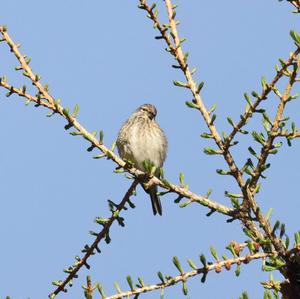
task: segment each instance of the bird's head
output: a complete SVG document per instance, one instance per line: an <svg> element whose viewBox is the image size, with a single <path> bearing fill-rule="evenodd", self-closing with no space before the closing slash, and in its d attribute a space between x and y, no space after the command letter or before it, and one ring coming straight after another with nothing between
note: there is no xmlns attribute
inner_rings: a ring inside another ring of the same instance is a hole
<svg viewBox="0 0 300 299"><path fill-rule="evenodd" d="M140 113L145 114L148 118L152 120L153 119L156 117L157 113L157 111L155 106L151 104L145 104L141 106L140 106L136 111Z"/></svg>

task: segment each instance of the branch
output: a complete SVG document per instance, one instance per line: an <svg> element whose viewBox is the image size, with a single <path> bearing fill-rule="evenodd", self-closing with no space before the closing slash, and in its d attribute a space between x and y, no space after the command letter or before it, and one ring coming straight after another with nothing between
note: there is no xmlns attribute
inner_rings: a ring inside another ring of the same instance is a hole
<svg viewBox="0 0 300 299"><path fill-rule="evenodd" d="M46 87L45 87L39 82L40 78L38 75L34 74L28 64L29 60L19 52L19 48L9 35L6 28L0 26L0 32L3 37L3 41L6 41L12 52L16 57L21 65L17 68L24 70L24 75L30 79L39 92L38 97L29 94L21 88L16 88L8 84L4 79L0 80L0 85L9 91L8 96L14 94L27 98L28 101L33 102L49 109L54 113L58 114L67 120L68 124L65 128L69 129L69 128L73 127L78 131L73 135L80 135L85 139L91 143L91 149L97 148L104 154L100 157L106 157L112 160L121 168L125 170L136 178L145 177L145 173L129 165L115 154L113 150L109 149L103 144L102 140L98 140L93 134L88 132L80 123L74 114L71 114L67 108L63 108L61 104L50 95ZM172 192L177 193L179 196L188 198L208 208L229 216L233 214L233 209L229 208L203 196L200 196L183 188L165 181L160 180L156 177L152 177L149 183L157 185ZM99 156L94 157L98 158Z"/></svg>
<svg viewBox="0 0 300 299"><path fill-rule="evenodd" d="M188 272L184 272L177 276L169 278L166 282L150 285L140 287L129 291L121 292L117 294L110 296L101 298L106 299L117 299L126 298L143 293L146 293L154 290L163 289L174 285L181 282L184 283L190 278L202 274L206 274L210 271L214 270L218 273L220 273L223 267L230 271L231 266L235 264L239 265L242 263L246 264L254 260L259 259L264 259L268 257L277 257L276 251L271 253L260 253L248 254L244 256L220 261L206 266L207 267L198 268L192 271Z"/></svg>
<svg viewBox="0 0 300 299"><path fill-rule="evenodd" d="M160 32L161 36L165 41L169 47L168 50L174 57L177 61L181 70L183 72L187 82L185 86L187 88L191 91L194 99L192 104L194 108L200 111L207 126L220 151L219 154L222 154L230 169L232 176L234 176L241 188L245 183L242 177L241 173L236 165L232 156L228 149L225 149L223 142L214 124L213 118L211 117L210 113L205 106L203 101L200 95L201 85L197 85L193 78L193 72L189 68L187 61L188 52L184 54L181 45L183 41L182 41L178 34L177 27L177 23L175 19L176 14L174 8L170 0L165 0L169 21L170 33L170 37L166 29L167 27L162 26L152 8L147 4L146 0L140 0L141 4L148 13L157 28ZM173 40L172 43L171 36Z"/></svg>
<svg viewBox="0 0 300 299"><path fill-rule="evenodd" d="M226 139L224 143L224 147L227 149L234 138L237 133L242 129L244 125L246 125L248 121L252 116L255 111L263 100L266 100L268 96L271 91L274 91L276 83L284 76L289 66L291 66L295 61L300 52L300 48L298 47L289 57L285 65L282 66L280 70L278 70L276 75L270 84L266 84L266 88L264 89L260 95L258 95L256 100L242 116L241 114L241 120L234 127L232 131Z"/></svg>
<svg viewBox="0 0 300 299"><path fill-rule="evenodd" d="M298 0L292 0L294 1L289 1L297 10L298 14L300 11L300 1Z"/></svg>
<svg viewBox="0 0 300 299"><path fill-rule="evenodd" d="M200 95L201 87L201 83L197 86L196 82L193 79L193 71L190 71L187 62L188 53L184 54L181 45L183 41L180 38L177 31L177 23L175 20L176 13L170 0L165 0L165 4L168 12L169 24L163 25L160 22L157 16L158 12L154 10L155 5L149 6L146 0L139 0L140 4L138 7L148 12L148 16L153 22L155 27L160 33L162 35L155 38L160 39L164 39L168 46L167 51L171 53L178 63L179 65L174 67L182 70L186 79L187 83L175 83L179 86L187 88L191 91L194 99L192 103L188 103L189 106L200 111L209 130L212 137L219 148L218 154L222 154L230 169L230 174L234 177L240 188L243 192L243 196L247 199L247 193L244 188L246 184L244 180L241 172L236 165L234 160L228 148L224 148L224 144L213 123L213 119L210 115L210 113L206 108ZM239 215L237 216L243 223L245 227L249 228L255 235L257 237L262 239L263 237L258 227L253 223L255 222L249 220L249 216L247 211L239 211Z"/></svg>
<svg viewBox="0 0 300 299"><path fill-rule="evenodd" d="M272 242L275 248L283 258L285 256L286 252L285 246L282 244L282 240L276 237L269 223L263 215L260 210L256 202L253 197L253 190L255 190L259 179L266 168L265 167L268 156L269 157L270 153L273 148L274 140L276 139L277 133L281 131L280 128L280 124L283 117L283 113L287 103L288 103L290 96L291 90L295 82L296 77L299 69L299 64L294 62L293 65L293 70L290 75L284 94L280 98L280 102L278 105L276 115L274 120L268 133L268 137L263 146L262 147L260 156L258 157L258 161L256 166L254 170L254 174L250 182L248 187L251 194L249 194L250 201L251 207L257 218L260 224L268 237Z"/></svg>
<svg viewBox="0 0 300 299"><path fill-rule="evenodd" d="M116 207L111 217L105 221L103 225L103 229L96 235L96 238L90 247L88 247L84 256L78 260L74 266L67 272L68 276L63 281L55 282L55 284L58 284L57 288L49 295L49 299L53 299L59 292L66 291L66 287L70 281L71 282L73 278L76 278L78 272L84 265L89 269L90 266L87 264L87 260L96 252L94 251L100 252L98 245L100 242L102 240L108 235L110 228L115 221L119 218L119 214L124 208L129 199L139 182L138 180L134 180L130 187L127 191L122 200Z"/></svg>

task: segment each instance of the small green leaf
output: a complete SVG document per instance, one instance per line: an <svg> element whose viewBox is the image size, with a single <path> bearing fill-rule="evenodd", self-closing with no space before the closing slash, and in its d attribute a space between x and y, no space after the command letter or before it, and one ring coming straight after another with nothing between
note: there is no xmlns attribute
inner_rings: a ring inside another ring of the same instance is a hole
<svg viewBox="0 0 300 299"><path fill-rule="evenodd" d="M290 31L290 35L293 39L298 46L300 43L300 35L296 32L292 30Z"/></svg>
<svg viewBox="0 0 300 299"><path fill-rule="evenodd" d="M182 173L180 173L179 176L180 185L182 186L186 185L184 183L184 174Z"/></svg>
<svg viewBox="0 0 300 299"><path fill-rule="evenodd" d="M164 284L165 282L163 275L160 271L157 273L157 274L162 283Z"/></svg>
<svg viewBox="0 0 300 299"><path fill-rule="evenodd" d="M241 271L240 265L237 265L237 267L235 271L235 275L238 277L240 275L240 271Z"/></svg>
<svg viewBox="0 0 300 299"><path fill-rule="evenodd" d="M216 110L217 106L217 104L214 104L210 110L209 109L208 113L211 114Z"/></svg>
<svg viewBox="0 0 300 299"><path fill-rule="evenodd" d="M204 254L201 254L200 256L200 260L204 267L208 266L207 265L207 262L205 257Z"/></svg>
<svg viewBox="0 0 300 299"><path fill-rule="evenodd" d="M188 83L186 83L174 80L173 83L175 86L180 87L189 88L190 87Z"/></svg>
<svg viewBox="0 0 300 299"><path fill-rule="evenodd" d="M233 121L230 117L227 117L227 120L229 124L233 127L235 127L235 125Z"/></svg>
<svg viewBox="0 0 300 299"><path fill-rule="evenodd" d="M211 139L213 138L212 134L208 133L204 133L206 132L203 133L200 135L202 138Z"/></svg>
<svg viewBox="0 0 300 299"><path fill-rule="evenodd" d="M189 265L193 270L197 270L198 269L194 262L190 259L187 260L187 261Z"/></svg>
<svg viewBox="0 0 300 299"><path fill-rule="evenodd" d="M118 283L116 282L114 282L114 286L117 291L117 293L121 293L122 291Z"/></svg>
<svg viewBox="0 0 300 299"><path fill-rule="evenodd" d="M186 296L188 294L188 290L186 281L183 281L182 290L183 290L183 294Z"/></svg>
<svg viewBox="0 0 300 299"><path fill-rule="evenodd" d="M79 111L79 106L80 105L76 104L73 109L73 117L75 117L76 118Z"/></svg>
<svg viewBox="0 0 300 299"><path fill-rule="evenodd" d="M190 108L198 109L199 108L198 105L192 102L188 101L186 101L185 104Z"/></svg>
<svg viewBox="0 0 300 299"><path fill-rule="evenodd" d="M251 99L249 95L246 93L244 93L244 97L246 100L250 107L252 107L252 103L253 104Z"/></svg>
<svg viewBox="0 0 300 299"><path fill-rule="evenodd" d="M259 157L258 158L257 154L252 147L248 147L248 151L251 152L249 153L258 159Z"/></svg>
<svg viewBox="0 0 300 299"><path fill-rule="evenodd" d="M237 198L235 199L243 198L243 195L241 194L237 194L231 193L227 191L225 191L225 196L231 198Z"/></svg>
<svg viewBox="0 0 300 299"><path fill-rule="evenodd" d="M64 108L63 110L63 114L67 117L69 118L70 117L69 113L69 109L68 108Z"/></svg>
<svg viewBox="0 0 300 299"><path fill-rule="evenodd" d="M216 172L221 175L231 175L231 171L226 171L222 169L217 169Z"/></svg>
<svg viewBox="0 0 300 299"><path fill-rule="evenodd" d="M183 274L184 272L179 261L178 257L176 256L174 256L172 262L173 260L173 263L180 273Z"/></svg>
<svg viewBox="0 0 300 299"><path fill-rule="evenodd" d="M211 148L208 147L204 149L204 153L208 155L217 155L221 154L221 152L217 150L215 150Z"/></svg>
<svg viewBox="0 0 300 299"><path fill-rule="evenodd" d="M128 284L132 292L134 289L132 279L130 275L129 274L126 278Z"/></svg>
<svg viewBox="0 0 300 299"><path fill-rule="evenodd" d="M217 262L219 260L216 250L213 246L210 246L210 251L211 253Z"/></svg>
<svg viewBox="0 0 300 299"><path fill-rule="evenodd" d="M204 82L202 82L204 81L200 82L197 88L196 93L199 94L204 85Z"/></svg>

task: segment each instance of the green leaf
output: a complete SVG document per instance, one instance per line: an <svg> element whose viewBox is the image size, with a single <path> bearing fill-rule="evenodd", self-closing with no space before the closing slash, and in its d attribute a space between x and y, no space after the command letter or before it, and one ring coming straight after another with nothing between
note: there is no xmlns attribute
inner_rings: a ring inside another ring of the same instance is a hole
<svg viewBox="0 0 300 299"><path fill-rule="evenodd" d="M249 95L246 93L244 93L244 97L246 100L250 107L252 107L252 103L253 104L251 99Z"/></svg>
<svg viewBox="0 0 300 299"><path fill-rule="evenodd" d="M204 267L208 266L207 265L207 262L205 257L204 254L201 254L200 256L200 260Z"/></svg>
<svg viewBox="0 0 300 299"><path fill-rule="evenodd" d="M297 245L299 245L300 243L300 233L298 232L297 231L294 235L295 243Z"/></svg>
<svg viewBox="0 0 300 299"><path fill-rule="evenodd" d="M182 290L184 295L186 296L188 294L188 290L186 281L183 281Z"/></svg>
<svg viewBox="0 0 300 299"><path fill-rule="evenodd" d="M213 113L216 109L217 108L217 104L214 104L210 110L208 112L209 114Z"/></svg>
<svg viewBox="0 0 300 299"><path fill-rule="evenodd" d="M300 35L296 32L292 30L290 31L290 35L293 39L297 45L300 45Z"/></svg>
<svg viewBox="0 0 300 299"><path fill-rule="evenodd" d="M204 82L202 82L204 81L200 82L197 88L196 93L199 94L204 85Z"/></svg>
<svg viewBox="0 0 300 299"><path fill-rule="evenodd" d="M144 287L145 284L144 283L143 279L140 277L138 277L138 281L141 286Z"/></svg>
<svg viewBox="0 0 300 299"><path fill-rule="evenodd" d="M199 108L198 105L192 102L188 101L186 101L185 104L190 108L198 109Z"/></svg>
<svg viewBox="0 0 300 299"><path fill-rule="evenodd" d="M258 159L259 157L258 158L257 154L252 147L248 147L248 151L251 152L249 153Z"/></svg>
<svg viewBox="0 0 300 299"><path fill-rule="evenodd" d="M275 234L277 229L278 229L280 225L280 221L277 220L274 225L272 232L274 234Z"/></svg>
<svg viewBox="0 0 300 299"><path fill-rule="evenodd" d="M265 144L265 139L262 133L257 133L255 130L254 132L253 130L252 135L255 141L263 145Z"/></svg>
<svg viewBox="0 0 300 299"><path fill-rule="evenodd" d="M204 132L205 133L203 133L200 135L202 138L211 139L213 138L212 134Z"/></svg>
<svg viewBox="0 0 300 299"><path fill-rule="evenodd" d="M180 185L183 186L184 186L184 174L180 172L179 177Z"/></svg>
<svg viewBox="0 0 300 299"><path fill-rule="evenodd" d="M69 109L68 108L64 108L63 110L63 114L67 117L69 118L70 117L69 113Z"/></svg>
<svg viewBox="0 0 300 299"><path fill-rule="evenodd" d="M225 191L225 196L231 198L237 198L235 199L243 198L243 195L241 194L237 194L231 193L227 191Z"/></svg>
<svg viewBox="0 0 300 299"><path fill-rule="evenodd" d="M197 270L198 269L194 262L190 259L187 260L187 261L189 265L193 270Z"/></svg>
<svg viewBox="0 0 300 299"><path fill-rule="evenodd" d="M261 79L261 81L262 89L265 90L268 88L267 82L265 77L263 76Z"/></svg>
<svg viewBox="0 0 300 299"><path fill-rule="evenodd" d="M162 283L164 284L165 282L163 275L160 271L157 273L157 274Z"/></svg>
<svg viewBox="0 0 300 299"><path fill-rule="evenodd" d="M235 271L235 275L238 277L240 275L240 271L241 271L240 265L237 265L237 267Z"/></svg>
<svg viewBox="0 0 300 299"><path fill-rule="evenodd" d="M216 169L216 172L221 175L231 175L231 171L226 171L222 169Z"/></svg>
<svg viewBox="0 0 300 299"><path fill-rule="evenodd" d="M211 148L208 147L204 149L204 153L208 155L217 155L221 154L221 152L217 150L215 150Z"/></svg>
<svg viewBox="0 0 300 299"><path fill-rule="evenodd" d="M178 81L174 80L173 83L175 86L180 87L189 88L190 87L188 83Z"/></svg>
<svg viewBox="0 0 300 299"><path fill-rule="evenodd" d="M216 250L213 246L210 246L210 251L211 253L217 262L219 260Z"/></svg>
<svg viewBox="0 0 300 299"><path fill-rule="evenodd" d="M280 233L280 238L282 238L285 234L285 224L283 223L281 224Z"/></svg>
<svg viewBox="0 0 300 299"><path fill-rule="evenodd" d="M258 93L254 91L252 91L251 94L253 97L258 98L260 97Z"/></svg>
<svg viewBox="0 0 300 299"><path fill-rule="evenodd" d="M117 292L117 293L121 293L122 291L119 284L116 282L114 282L114 286Z"/></svg>
<svg viewBox="0 0 300 299"><path fill-rule="evenodd" d="M174 256L172 262L173 260L173 263L180 273L183 274L184 272L179 261L178 257L176 256Z"/></svg>
<svg viewBox="0 0 300 299"><path fill-rule="evenodd" d="M235 127L235 125L233 121L230 117L227 117L227 120L229 124L233 127Z"/></svg>
<svg viewBox="0 0 300 299"><path fill-rule="evenodd" d="M271 293L267 288L266 290L265 288L264 295L263 299L273 299L273 297Z"/></svg>
<svg viewBox="0 0 300 299"><path fill-rule="evenodd" d="M126 278L128 284L132 292L134 289L132 279L130 275L129 274Z"/></svg>
<svg viewBox="0 0 300 299"><path fill-rule="evenodd" d="M76 118L79 111L79 106L80 105L76 104L73 109L73 117L75 117Z"/></svg>
<svg viewBox="0 0 300 299"><path fill-rule="evenodd" d="M216 114L213 114L211 120L210 124L212 125L216 119L217 115L216 117Z"/></svg>

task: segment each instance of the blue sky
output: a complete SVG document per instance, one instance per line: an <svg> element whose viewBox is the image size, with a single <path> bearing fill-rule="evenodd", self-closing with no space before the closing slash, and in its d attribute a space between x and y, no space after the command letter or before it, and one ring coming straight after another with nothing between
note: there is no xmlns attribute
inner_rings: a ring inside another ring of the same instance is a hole
<svg viewBox="0 0 300 299"><path fill-rule="evenodd" d="M73 107L77 102L80 106L79 121L90 131L104 129L106 146L112 144L121 125L136 107L148 101L158 108L158 121L168 137L169 151L165 167L166 177L173 182L178 182L178 173L183 172L192 191L203 194L210 188L214 190L212 198L228 205L224 190L235 192L237 188L232 179L217 175L215 169L224 167L223 159L204 155L203 148L213 144L199 137L206 128L201 116L183 104L192 97L186 90L173 87L172 80L182 80L182 73L171 68L174 59L164 51L165 45L153 38L157 34L143 12L137 8L138 1L84 1L73 0L42 2L33 0L23 1L12 0L1 3L1 23L6 24L13 39L22 44L21 52L32 58L31 66L42 78L42 83L49 83L51 95L61 99L64 106ZM0 298L10 295L14 299L29 298L33 299L44 298L53 290L51 281L65 278L62 269L70 265L84 244L93 242L87 231L98 229L93 222L95 216L109 216L106 199L119 201L130 183L122 174L113 174L114 164L106 160L93 160L87 151L88 143L78 137L72 137L63 128L65 122L57 116L46 118L47 111L41 108L25 107L22 99L16 97L6 98L0 89L0 121L2 142L0 160L1 197L0 224L2 266L0 270ZM260 90L260 79L263 74L271 81L279 57L285 58L295 48L288 31L299 28L299 16L291 13L292 8L288 3L271 0L233 1L178 1L177 15L181 22L179 29L180 36L188 38L184 48L190 52L190 65L199 68L195 78L206 83L202 94L207 107L218 104L216 124L219 130L230 131L226 116L238 119L246 104L242 96L245 91ZM129 273L135 281L139 275L148 283L158 283L157 271L172 275L178 274L171 261L174 255L178 256L187 271L186 259L191 258L198 262L198 255L203 252L209 256L209 245L214 245L219 253L225 253L225 247L232 239L242 243L245 238L238 223L227 224L224 216L216 215L206 218L207 209L193 204L183 210L173 203L174 195L162 197L164 217L153 217L148 196L139 187L137 196L133 199L137 209L124 212L126 228L114 226L111 231L112 244L101 246L102 253L91 258L91 271L83 270L67 294L60 294L58 298L83 298L81 287L89 273L94 281L102 283L107 294L114 294L113 282L118 281L123 289L129 289L124 279ZM278 155L271 157L272 166L258 199L264 211L274 207L273 218L285 222L290 236L299 229L299 201L297 197L299 176L299 142L295 140L293 148L285 145ZM233 270L219 274L210 273L204 285L197 276L189 281L189 298L237 298L246 289L251 298L262 298L263 291L258 282L268 279L268 274L260 272L261 262L255 262L243 268L240 277L236 278ZM25 78L13 71L17 62L3 42L0 46L0 75L7 75L10 83L20 86L26 82ZM250 137L238 137L242 144L233 152L239 165L246 160L248 144L253 143ZM166 290L165 298L184 298L179 285ZM299 103L295 102L286 111L296 123L299 118ZM248 127L257 130L262 126L257 117ZM271 97L265 105L271 109L277 104L277 98ZM158 292L142 296L149 299L160 297Z"/></svg>

